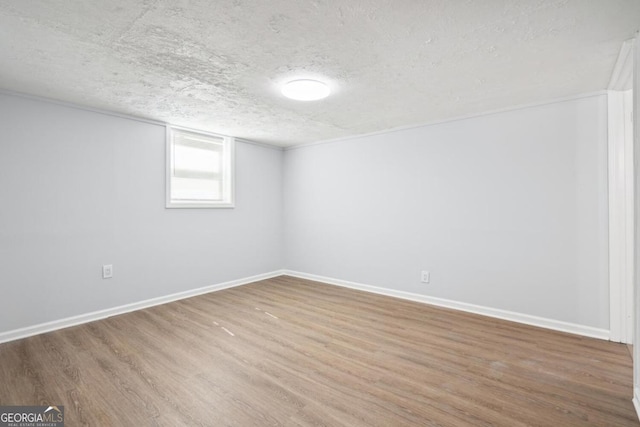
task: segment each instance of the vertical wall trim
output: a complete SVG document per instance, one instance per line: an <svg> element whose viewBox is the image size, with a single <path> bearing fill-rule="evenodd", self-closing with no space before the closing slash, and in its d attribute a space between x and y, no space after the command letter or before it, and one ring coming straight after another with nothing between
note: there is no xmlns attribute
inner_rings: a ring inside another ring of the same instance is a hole
<svg viewBox="0 0 640 427"><path fill-rule="evenodd" d="M640 420L640 388L636 387L634 387L634 396L632 401L637 414Z"/></svg>
<svg viewBox="0 0 640 427"><path fill-rule="evenodd" d="M640 66L639 62L640 58L640 45L636 36L633 45L633 103L634 163L635 196L634 233L634 244L637 246L640 242L638 222L638 217L640 197L637 190L640 190L640 177L639 173L640 155L640 128ZM640 317L636 312L640 306L640 291L639 280L640 264L638 259L634 256L634 309L633 356L634 364L633 362L634 403L639 419L640 417Z"/></svg>
<svg viewBox="0 0 640 427"><path fill-rule="evenodd" d="M636 248L634 236L635 234L635 176L634 157L635 153L634 144L634 122L633 93L631 89L624 92L624 112L625 134L624 140L625 150L625 189L626 193L625 198L625 236L624 240L625 246L625 262L624 293L623 297L624 313L623 322L626 327L623 335L625 343L633 343L634 319L634 265Z"/></svg>
<svg viewBox="0 0 640 427"><path fill-rule="evenodd" d="M608 96L608 182L609 204L609 279L610 301L610 339L615 342L632 343L632 320L631 315L632 305L630 300L633 288L633 265L629 261L633 259L633 192L633 163L630 105L629 101L630 91L609 91Z"/></svg>
<svg viewBox="0 0 640 427"><path fill-rule="evenodd" d="M623 260L620 248L620 243L623 237L624 223L621 219L621 196L624 192L624 185L622 175L624 169L619 166L624 164L624 134L620 127L620 118L623 114L623 106L620 100L621 96L619 92L612 91L608 92L608 175L609 209L609 263L610 317L610 340L620 343L622 334L621 308L622 304L622 278L624 269Z"/></svg>

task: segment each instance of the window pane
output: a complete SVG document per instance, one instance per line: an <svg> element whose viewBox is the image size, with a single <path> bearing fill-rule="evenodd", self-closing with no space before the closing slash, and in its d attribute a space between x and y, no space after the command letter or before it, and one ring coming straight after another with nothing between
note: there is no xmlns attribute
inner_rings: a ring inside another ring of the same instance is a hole
<svg viewBox="0 0 640 427"><path fill-rule="evenodd" d="M222 161L221 150L209 150L197 148L191 146L176 144L174 147L174 170L181 170L207 172L218 174L220 173L222 168L221 161ZM217 148L216 145L211 144L212 146Z"/></svg>
<svg viewBox="0 0 640 427"><path fill-rule="evenodd" d="M171 190L172 190L171 198L174 200L190 200L194 201L209 200L215 201L222 200L221 181L219 180L213 180L193 179L173 177Z"/></svg>
<svg viewBox="0 0 640 427"><path fill-rule="evenodd" d="M234 150L232 138L216 136L172 128L168 128L167 149L168 156L167 163L168 168L167 183L167 207L182 207L189 208L212 207L233 207L233 164Z"/></svg>

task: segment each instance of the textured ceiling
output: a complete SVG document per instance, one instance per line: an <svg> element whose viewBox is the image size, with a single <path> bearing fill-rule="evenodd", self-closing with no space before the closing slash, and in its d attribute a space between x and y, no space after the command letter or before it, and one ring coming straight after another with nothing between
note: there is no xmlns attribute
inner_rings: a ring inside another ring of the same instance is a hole
<svg viewBox="0 0 640 427"><path fill-rule="evenodd" d="M218 0L0 0L0 88L26 93L284 146L436 121L491 110L606 89L621 44L640 28L640 0L325 0ZM295 77L319 77L328 82L335 94L324 100L304 103L284 99L279 92L279 84Z"/></svg>

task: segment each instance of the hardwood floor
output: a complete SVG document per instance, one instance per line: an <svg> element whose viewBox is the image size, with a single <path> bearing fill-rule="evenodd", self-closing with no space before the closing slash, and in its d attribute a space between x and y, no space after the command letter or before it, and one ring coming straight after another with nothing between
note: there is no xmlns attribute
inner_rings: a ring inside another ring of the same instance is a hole
<svg viewBox="0 0 640 427"><path fill-rule="evenodd" d="M159 425L164 426L527 426L639 426L632 404L632 364L626 346L435 307L284 276L0 345L0 405L60 404L65 406L66 425L125 426Z"/></svg>

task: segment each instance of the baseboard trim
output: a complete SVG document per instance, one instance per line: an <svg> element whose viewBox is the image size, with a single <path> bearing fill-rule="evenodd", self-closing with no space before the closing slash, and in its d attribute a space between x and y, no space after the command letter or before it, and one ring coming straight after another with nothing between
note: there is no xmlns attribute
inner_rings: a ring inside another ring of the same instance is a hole
<svg viewBox="0 0 640 427"><path fill-rule="evenodd" d="M636 387L635 386L634 391L633 404L638 418L640 421L640 388Z"/></svg>
<svg viewBox="0 0 640 427"><path fill-rule="evenodd" d="M285 273L281 270L271 272L257 275L181 292L102 310L39 324L10 331L0 333L0 343L12 341L40 334L70 327L122 314L200 295L247 284L279 276Z"/></svg>
<svg viewBox="0 0 640 427"><path fill-rule="evenodd" d="M499 309L435 297L363 284L306 273L288 270L284 270L284 275L311 280L324 283L384 295L404 299L436 306L448 308L515 322L544 328L608 341L610 334L608 330L581 325L545 318Z"/></svg>
<svg viewBox="0 0 640 427"><path fill-rule="evenodd" d="M261 274L217 284L124 305L44 323L0 333L0 343L7 342L90 322L179 300L243 285L283 275L379 294L452 309L473 313L515 322L605 340L609 340L609 331L591 327L504 310L445 299L358 283L306 273L289 270L277 270L272 272ZM635 389L633 402L640 418L640 389Z"/></svg>

